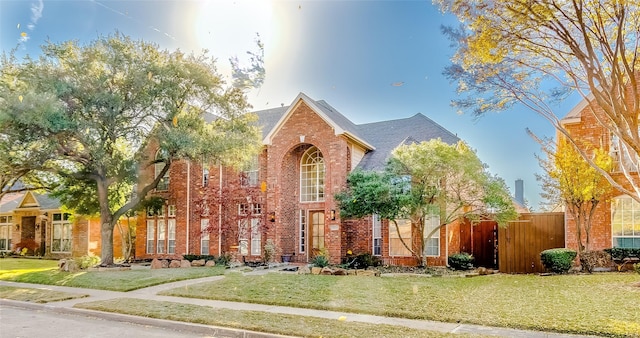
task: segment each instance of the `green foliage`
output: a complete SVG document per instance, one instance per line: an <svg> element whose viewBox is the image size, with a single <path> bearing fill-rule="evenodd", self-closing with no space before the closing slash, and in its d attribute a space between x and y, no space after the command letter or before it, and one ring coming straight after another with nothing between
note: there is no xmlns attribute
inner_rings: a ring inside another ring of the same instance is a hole
<svg viewBox="0 0 640 338"><path fill-rule="evenodd" d="M475 259L471 254L464 252L459 253L454 253L448 257L448 262L449 266L455 270L469 270L473 268L473 264Z"/></svg>
<svg viewBox="0 0 640 338"><path fill-rule="evenodd" d="M115 33L81 45L73 41L44 44L41 58L18 61L13 54L0 59L0 151L8 150L8 166L30 171L47 172L55 176L58 187L54 193L67 208L83 214L100 214L102 227L111 233L119 218L138 206L157 185L172 163L179 160L203 160L238 167L254 157L260 149L260 132L255 123L257 116L246 113L250 107L242 89L227 86L217 71L214 58L204 53L199 55L161 50L156 45ZM113 264L112 237L102 239L102 264ZM161 169L158 177L139 180L138 173L149 165L158 165ZM5 164L3 155L0 164L0 183L7 184L4 176L13 177L21 172L4 172ZM148 149L156 144L168 155L158 160L148 155L157 149ZM38 161L24 161L27 157L31 156ZM252 60L258 66L263 59Z"/></svg>
<svg viewBox="0 0 640 338"><path fill-rule="evenodd" d="M352 255L348 255L344 258L343 263L344 268L361 269L365 269L369 267L376 267L381 266L382 262L380 258L369 253L362 253L354 256Z"/></svg>
<svg viewBox="0 0 640 338"><path fill-rule="evenodd" d="M79 257L78 257L74 259L76 264L79 268L84 270L85 269L96 266L101 263L100 262L100 258L96 256L92 255L87 255Z"/></svg>
<svg viewBox="0 0 640 338"><path fill-rule="evenodd" d="M580 262L582 269L590 273L597 267L611 267L612 263L611 255L605 251L599 250L595 250L591 251L583 251L579 256Z"/></svg>
<svg viewBox="0 0 640 338"><path fill-rule="evenodd" d="M633 266L634 270L637 274L640 274L640 263L635 263Z"/></svg>
<svg viewBox="0 0 640 338"><path fill-rule="evenodd" d="M568 272L572 265L573 260L577 257L577 252L574 250L563 248L556 248L542 251L540 255L542 263L546 269L551 271L555 273L564 273Z"/></svg>
<svg viewBox="0 0 640 338"><path fill-rule="evenodd" d="M325 267L329 265L329 261L327 256L323 255L317 255L311 259L310 263L318 267Z"/></svg>
<svg viewBox="0 0 640 338"><path fill-rule="evenodd" d="M208 261L213 260L217 262L217 257L213 255L201 255L189 254L185 254L184 256L183 254L183 259L191 262L195 260L200 260L205 259L203 260Z"/></svg>
<svg viewBox="0 0 640 338"><path fill-rule="evenodd" d="M610 254L613 260L617 261L621 261L628 258L632 258L635 257L640 258L640 248L620 248L616 247L614 248L610 248L604 249L604 251Z"/></svg>

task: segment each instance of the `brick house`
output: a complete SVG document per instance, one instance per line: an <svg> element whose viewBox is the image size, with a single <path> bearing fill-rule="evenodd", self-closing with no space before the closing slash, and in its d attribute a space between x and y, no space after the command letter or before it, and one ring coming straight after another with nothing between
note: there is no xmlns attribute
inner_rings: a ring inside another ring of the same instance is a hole
<svg viewBox="0 0 640 338"><path fill-rule="evenodd" d="M25 254L55 258L78 257L88 255L100 256L101 243L100 236L100 223L99 218L89 218L82 216L73 216L63 211L59 201L45 194L28 191L16 193L10 193L4 196L0 202L0 253L16 252L26 248ZM117 230L114 233L114 252L117 258L122 251L122 239L121 232Z"/></svg>
<svg viewBox="0 0 640 338"><path fill-rule="evenodd" d="M640 248L640 204L627 195L614 190L612 194L599 203L592 218L591 239L591 250L600 250L613 247L632 248ZM598 122L596 114L603 114L601 108L594 106L592 110L587 101L583 100L572 109L561 121L562 126L581 144L605 149L615 158L617 150L615 144L615 136L611 135L609 131ZM569 214L565 212L565 237L566 247L578 250L575 221ZM612 174L612 178L618 182L625 182L624 175L618 167ZM627 182L624 187L632 190Z"/></svg>
<svg viewBox="0 0 640 338"><path fill-rule="evenodd" d="M342 220L333 194L344 188L347 176L353 169L382 170L394 148L406 142L419 142L439 138L452 145L459 138L420 113L408 118L356 125L326 102L314 100L301 92L290 105L256 112L262 130L263 148L257 159L241 173L221 166L207 167L192 161L175 161L153 194L165 198L165 206L158 212L149 211L141 215L137 226L136 259L146 259L194 254L217 255L233 252L238 259L259 260L268 239L275 247L277 261L307 262L320 250L326 251L332 263L337 263L350 252L354 254L369 253L378 256L387 264L416 264L415 260L400 243L396 229L373 216L358 220ZM439 234L428 240L427 255L429 265L445 265L447 255L460 250L459 225L453 224L442 228ZM153 165L141 173L142 181L152 178L157 170ZM400 234L411 233L411 223L401 221ZM154 156L159 156L157 145L150 144L148 150Z"/></svg>

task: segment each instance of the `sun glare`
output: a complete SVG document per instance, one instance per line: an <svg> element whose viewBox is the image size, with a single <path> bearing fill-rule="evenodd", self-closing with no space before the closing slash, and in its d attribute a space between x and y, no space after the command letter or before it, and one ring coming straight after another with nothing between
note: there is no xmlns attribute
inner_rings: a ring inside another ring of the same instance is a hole
<svg viewBox="0 0 640 338"><path fill-rule="evenodd" d="M226 1L201 1L198 17L195 22L195 34L200 48L209 50L211 54L220 60L219 66L223 66L224 60L237 55L242 63L247 51L256 51L256 33L260 34L260 39L265 43L270 39L273 28L272 12L272 5L271 1L259 0Z"/></svg>

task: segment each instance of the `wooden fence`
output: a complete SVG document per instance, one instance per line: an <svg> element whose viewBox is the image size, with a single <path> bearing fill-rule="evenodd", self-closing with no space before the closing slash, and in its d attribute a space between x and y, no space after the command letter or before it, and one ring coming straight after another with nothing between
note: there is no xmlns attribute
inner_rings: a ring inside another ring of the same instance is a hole
<svg viewBox="0 0 640 338"><path fill-rule="evenodd" d="M565 246L565 238L564 213L530 213L521 215L517 221L509 222L507 228L498 228L498 264L500 272L507 273L535 273L546 272L540 261L540 252L547 249L556 248L560 248Z"/></svg>

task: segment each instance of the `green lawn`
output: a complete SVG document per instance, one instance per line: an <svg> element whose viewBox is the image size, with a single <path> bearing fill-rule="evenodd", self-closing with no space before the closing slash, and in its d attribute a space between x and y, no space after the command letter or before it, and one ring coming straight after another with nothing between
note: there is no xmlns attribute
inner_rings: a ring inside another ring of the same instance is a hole
<svg viewBox="0 0 640 338"><path fill-rule="evenodd" d="M269 274L262 276L244 276L240 274L230 274L223 280L212 283L203 283L162 293L167 295L301 307L450 322L461 322L515 328L624 337L640 336L640 276L630 273L601 273L589 275L568 275L548 276L526 275L493 275L470 278L378 277L300 275Z"/></svg>
<svg viewBox="0 0 640 338"><path fill-rule="evenodd" d="M162 269L152 270L147 268L124 271L84 271L71 273L58 271L57 261L48 260L4 258L0 260L0 280L29 283L100 289L116 291L129 291L150 286L182 280L225 274L225 267L204 267L185 269Z"/></svg>
<svg viewBox="0 0 640 338"><path fill-rule="evenodd" d="M44 303L62 301L77 298L87 297L87 295L69 293L40 289L32 289L4 286L0 285L0 299L7 299L38 303Z"/></svg>
<svg viewBox="0 0 640 338"><path fill-rule="evenodd" d="M364 338L375 337L399 338L412 337L463 338L480 337L485 337L480 335L458 334L452 334L421 330L398 326L342 321L338 318L330 319L282 314L267 313L256 311L238 311L162 301L156 301L122 298L111 300L77 304L76 307L100 311L114 312L147 317L234 328L301 337L360 337Z"/></svg>

